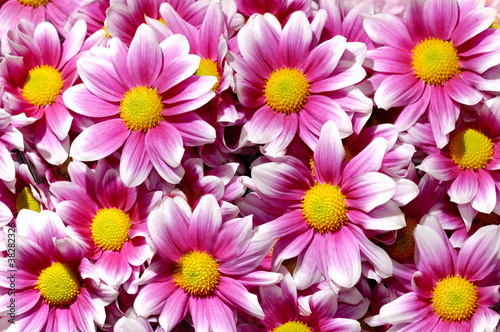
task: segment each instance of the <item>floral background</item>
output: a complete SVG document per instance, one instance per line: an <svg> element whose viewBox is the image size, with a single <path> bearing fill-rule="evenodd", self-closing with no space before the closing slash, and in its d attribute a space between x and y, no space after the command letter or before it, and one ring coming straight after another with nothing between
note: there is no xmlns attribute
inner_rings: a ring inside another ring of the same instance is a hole
<svg viewBox="0 0 500 332"><path fill-rule="evenodd" d="M0 0L0 289L0 331L268 331L277 332L340 331L499 331L500 313L500 13L499 1L455 0Z"/></svg>

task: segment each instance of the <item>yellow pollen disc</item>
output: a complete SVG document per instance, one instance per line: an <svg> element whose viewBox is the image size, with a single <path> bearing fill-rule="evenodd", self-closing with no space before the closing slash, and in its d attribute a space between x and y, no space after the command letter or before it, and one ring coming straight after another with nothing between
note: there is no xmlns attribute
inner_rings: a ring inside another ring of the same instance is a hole
<svg viewBox="0 0 500 332"><path fill-rule="evenodd" d="M425 83L433 85L442 85L447 81L457 74L461 72L462 68L460 67L459 58L456 50L451 42L433 38L426 38L414 47L412 51L412 66L417 77L423 80Z"/></svg>
<svg viewBox="0 0 500 332"><path fill-rule="evenodd" d="M41 271L35 287L44 299L46 303L56 306L63 306L71 304L75 298L80 294L80 283L77 274L68 266L62 263L56 262L47 268Z"/></svg>
<svg viewBox="0 0 500 332"><path fill-rule="evenodd" d="M27 80L21 90L23 98L33 105L38 106L44 106L52 104L60 93L63 87L64 82L61 75L57 69L47 65L42 65L34 68L29 71Z"/></svg>
<svg viewBox="0 0 500 332"><path fill-rule="evenodd" d="M298 113L303 108L307 98L310 94L309 90L310 86L309 82L305 74L300 70L293 68L281 68L272 72L266 82L264 89L264 93L267 105L277 113L284 113L288 115L294 113Z"/></svg>
<svg viewBox="0 0 500 332"><path fill-rule="evenodd" d="M183 254L177 263L173 274L175 283L186 292L194 296L198 296L200 297L212 294L219 282L221 276L218 268L219 264L214 258L205 252L195 251L190 251L190 252Z"/></svg>
<svg viewBox="0 0 500 332"><path fill-rule="evenodd" d="M473 283L464 278L459 275L454 276L450 276L439 281L434 288L432 298L433 309L442 321L454 322L469 321L472 317L478 307L478 294L476 288Z"/></svg>
<svg viewBox="0 0 500 332"><path fill-rule="evenodd" d="M475 225L478 229L484 226L493 225L500 225L500 216L492 212L492 213L488 214L480 213L477 214L473 221L473 225Z"/></svg>
<svg viewBox="0 0 500 332"><path fill-rule="evenodd" d="M348 220L346 214L348 211L348 207L345 201L345 197L338 186L334 186L330 184L317 183L306 192L303 198L301 207L303 216L310 228L311 228L320 233L335 232L341 228L344 223Z"/></svg>
<svg viewBox="0 0 500 332"><path fill-rule="evenodd" d="M156 89L141 86L137 86L126 92L120 104L120 116L127 128L133 131L140 130L143 132L147 132L148 130L157 126L163 118L161 112L163 109L161 98Z"/></svg>
<svg viewBox="0 0 500 332"><path fill-rule="evenodd" d="M214 76L218 79L217 80L216 84L212 87L212 91L217 92L219 85L221 77L217 68L217 62L215 62L209 59L207 59L201 58L199 66L195 73L195 75L200 76Z"/></svg>
<svg viewBox="0 0 500 332"><path fill-rule="evenodd" d="M50 1L48 0L18 0L18 2L24 6L30 6L34 8L36 8L39 6L44 6Z"/></svg>
<svg viewBox="0 0 500 332"><path fill-rule="evenodd" d="M419 221L417 219L410 217L406 217L406 226L401 229L397 230L397 236L396 240L393 244L385 246L384 247L391 258L398 262L403 264L413 262L414 258L414 254L415 244L413 236L413 231L416 227Z"/></svg>
<svg viewBox="0 0 500 332"><path fill-rule="evenodd" d="M110 209L106 208L102 208L97 212L92 221L90 228L95 245L105 251L109 250L120 251L123 247L124 243L129 240L128 231L131 226L129 215L121 210L114 208Z"/></svg>
<svg viewBox="0 0 500 332"><path fill-rule="evenodd" d="M469 169L476 170L480 168L485 168L488 162L492 160L493 154L493 143L487 136L480 131L472 128L461 130L455 133L450 140L449 152L454 162L463 169Z"/></svg>
<svg viewBox="0 0 500 332"><path fill-rule="evenodd" d="M307 325L302 322L298 321L290 321L278 327L274 328L271 332L310 332L311 330Z"/></svg>
<svg viewBox="0 0 500 332"><path fill-rule="evenodd" d="M16 201L16 208L17 212L19 212L23 209L28 209L37 212L41 212L41 209L40 204L33 195L31 191L30 187L25 187L17 194Z"/></svg>

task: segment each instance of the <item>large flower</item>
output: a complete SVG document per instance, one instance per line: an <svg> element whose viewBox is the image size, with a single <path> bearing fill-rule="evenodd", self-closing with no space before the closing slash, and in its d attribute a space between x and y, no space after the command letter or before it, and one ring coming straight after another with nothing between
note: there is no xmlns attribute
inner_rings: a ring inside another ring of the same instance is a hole
<svg viewBox="0 0 500 332"><path fill-rule="evenodd" d="M252 178L258 191L265 200L282 209L283 215L272 221L259 226L259 231L275 239L279 238L273 250L273 265L276 270L285 259L299 256L294 273L294 278L299 289L304 289L321 280L322 276L342 287L350 288L356 284L361 274L361 259L366 260L373 264L378 275L385 278L392 274L392 264L386 252L372 243L367 237L364 230L381 232L399 229L405 225L404 218L396 203L390 201L397 189L396 183L388 176L379 172L387 144L385 139L377 138L362 151L348 162L344 163L345 152L337 129L334 123L329 121L323 127L313 159L315 177L302 162L292 157L286 157L283 161L266 163L253 167Z"/></svg>
<svg viewBox="0 0 500 332"><path fill-rule="evenodd" d="M471 105L477 104L483 97L482 91L500 91L500 86L494 72L488 70L499 63L500 31L488 28L493 22L496 11L492 8L484 8L475 0L458 1L454 0L409 1L406 20L384 13L365 18L364 25L366 32L374 42L383 45L367 54L368 65L378 73L375 81L381 82L375 93L374 100L378 107L386 109L393 107L404 107L395 123L402 130L408 129L426 113L431 124L434 136L439 147L445 146L448 140L447 136L454 128L459 115L460 104Z"/></svg>
<svg viewBox="0 0 500 332"><path fill-rule="evenodd" d="M22 210L18 217L16 227L17 234L16 241L16 257L14 261L10 260L6 257L1 259L0 302L1 306L0 315L6 317L12 297L6 292L10 287L9 275L15 270L16 297L15 308L15 324L11 324L8 331L95 331L96 325L103 326L105 319L105 311L104 307L116 298L117 292L100 281L95 272L95 268L83 255L83 248L66 236L64 225L59 217L52 212L46 210L39 213L28 210Z"/></svg>
<svg viewBox="0 0 500 332"><path fill-rule="evenodd" d="M452 246L436 217L427 217L416 227L414 234L416 245L415 260L418 271L414 273L411 282L412 291L383 306L380 310L380 319L394 325L392 329L396 331L494 331L500 317L498 313L489 308L500 300L499 287L500 281L498 273L499 261L498 253L500 249L500 226L487 226L482 228L467 240L458 254Z"/></svg>
<svg viewBox="0 0 500 332"><path fill-rule="evenodd" d="M169 331L183 319L190 312L195 329L201 331L236 331L236 309L263 320L264 314L255 295L250 293L246 288L272 284L280 281L282 274L255 270L271 248L272 240L259 234L252 234L252 222L250 217L222 222L222 213L214 195L204 195L192 212L186 202L181 199L167 198L162 211L156 210L151 213L148 220L148 227L154 244L158 250L158 259L149 266L137 284L146 284L140 290L133 307L138 315L145 317L158 314L161 328Z"/></svg>
<svg viewBox="0 0 500 332"><path fill-rule="evenodd" d="M95 264L96 271L100 278L108 284L117 288L129 280L135 270L138 274L140 265L153 256L147 240L149 236L145 222L149 213L159 204L161 193L153 191L149 192L143 187L126 188L116 170L110 168L104 161L100 161L95 172L79 162L72 162L68 169L72 182L60 181L52 184L50 189L54 196L54 200L58 201L56 208L57 213L67 225L67 234L84 247L86 257L97 260Z"/></svg>
<svg viewBox="0 0 500 332"><path fill-rule="evenodd" d="M351 134L353 130L351 120L346 112L372 112L372 102L353 86L364 78L366 74L361 65L365 58L366 46L360 43L347 43L345 37L338 36L318 45L317 35L321 33L317 27L323 25L327 15L317 14L311 24L303 12L294 12L282 31L277 20L272 16L253 15L238 34L237 38L240 55L229 52L227 58L236 72L235 77L236 92L242 105L253 110L243 128L241 140L247 140L255 144L265 144L264 149L265 153L271 156L281 156L296 134L312 149L316 147L319 134L324 123L331 120L336 123L342 138Z"/></svg>
<svg viewBox="0 0 500 332"><path fill-rule="evenodd" d="M51 164L58 165L64 163L68 156L69 146L69 139L68 135L73 118L62 99L62 93L73 84L77 76L76 71L76 60L82 55L81 51L86 31L86 25L84 21L79 21L74 25L65 41L61 43L59 35L52 24L45 22L40 24L34 28L29 21L21 20L15 34L13 30L9 34L9 41L12 48L12 55L6 55L0 66L0 85L4 86L4 94L3 98L5 110L14 118L18 118L22 115L28 117L27 123L35 122L32 127L26 128L27 134L32 135L36 147L42 156Z"/></svg>
<svg viewBox="0 0 500 332"><path fill-rule="evenodd" d="M124 145L120 162L120 175L126 186L136 186L144 182L153 167L167 182L178 183L182 177L184 171L180 163L184 153L184 145L195 146L213 142L215 138L215 130L192 111L208 102L215 95L211 89L218 80L212 76L193 76L200 63L199 56L189 54L189 45L182 35L173 35L159 44L152 29L144 24L139 27L129 49L118 39L113 39L109 49L98 47L93 49L96 55L83 58L78 61L78 71L84 83L70 88L63 97L68 106L77 113L103 120L84 131L75 139L71 147L70 155L76 160L87 161L96 160L106 157Z"/></svg>

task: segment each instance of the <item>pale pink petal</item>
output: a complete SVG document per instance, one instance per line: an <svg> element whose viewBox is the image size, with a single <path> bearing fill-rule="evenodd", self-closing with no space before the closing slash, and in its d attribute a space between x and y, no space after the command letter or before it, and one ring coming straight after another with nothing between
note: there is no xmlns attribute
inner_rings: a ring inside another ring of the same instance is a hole
<svg viewBox="0 0 500 332"><path fill-rule="evenodd" d="M382 165L382 161L387 150L387 146L388 144L387 140L381 137L376 137L360 152L351 159L346 165L343 172L343 182L345 182L345 179L349 179L362 174L369 172L378 172Z"/></svg>
<svg viewBox="0 0 500 332"><path fill-rule="evenodd" d="M478 186L478 190L475 196L472 201L472 207L476 210L480 212L488 214L492 212L495 207L497 201L497 197L495 187L495 183L489 172L485 171L482 169L478 169L477 174Z"/></svg>
<svg viewBox="0 0 500 332"><path fill-rule="evenodd" d="M397 204L389 200L388 202L375 208L368 214L358 210L352 210L348 211L347 216L351 221L365 229L380 230L386 231L399 229L405 226L405 219L403 214Z"/></svg>
<svg viewBox="0 0 500 332"><path fill-rule="evenodd" d="M415 245L415 262L418 269L427 273L437 280L449 276L453 269L453 258L442 238L434 231L429 227L418 225L417 226L414 231Z"/></svg>
<svg viewBox="0 0 500 332"><path fill-rule="evenodd" d="M184 248L178 248L176 241L171 234L176 234L175 231L180 230L186 232L182 234L183 239L187 240L187 231L188 230L186 218L177 208L174 204L171 203L173 211L177 214L169 218L162 212L157 210L151 212L148 218L148 229L154 245L164 257L174 262L178 261L182 254ZM183 246L187 247L187 243Z"/></svg>
<svg viewBox="0 0 500 332"><path fill-rule="evenodd" d="M52 24L47 22L43 22L38 25L35 30L34 35L34 41L40 49L40 50L43 55L43 59L44 63L56 69L58 66L61 54L61 43L57 32L55 28Z"/></svg>
<svg viewBox="0 0 500 332"><path fill-rule="evenodd" d="M250 215L244 218L240 218L224 222L217 238L213 252L216 258L221 261L233 258L243 253L250 243L252 232L252 219Z"/></svg>
<svg viewBox="0 0 500 332"><path fill-rule="evenodd" d="M380 72L385 72L393 74L404 74L412 71L411 62L411 56L410 52L401 50L393 47L384 46L370 51L368 50L365 65L375 71Z"/></svg>
<svg viewBox="0 0 500 332"><path fill-rule="evenodd" d="M236 332L236 314L232 308L230 308L234 305L224 303L219 297L216 296L208 298L205 298L205 314L210 326L213 331L221 331Z"/></svg>
<svg viewBox="0 0 500 332"><path fill-rule="evenodd" d="M296 114L292 114L284 117L284 124L283 131L272 141L266 144L261 150L265 155L272 157L279 157L285 155L286 149L296 135L298 127L299 118Z"/></svg>
<svg viewBox="0 0 500 332"><path fill-rule="evenodd" d="M349 207L361 210L368 213L376 207L385 203L393 196L397 188L396 183L391 178L384 174L373 172L368 172L346 180L341 188L342 192L346 197L346 202Z"/></svg>
<svg viewBox="0 0 500 332"><path fill-rule="evenodd" d="M280 40L279 47L279 53L281 62L287 67L291 68L302 67L308 56L312 38L312 34L311 27L304 12L299 11L292 14L283 29Z"/></svg>
<svg viewBox="0 0 500 332"><path fill-rule="evenodd" d="M338 63L345 50L346 44L346 39L342 36L338 35L333 38L322 43L313 49L310 53L305 64L299 64L303 67L303 71L309 81L312 82L318 81L323 79L330 75L337 66Z"/></svg>
<svg viewBox="0 0 500 332"><path fill-rule="evenodd" d="M461 170L459 166L454 163L452 159L441 154L432 154L427 156L418 167L421 171L422 170L427 173L436 179L442 181L449 181L454 179L460 174Z"/></svg>
<svg viewBox="0 0 500 332"><path fill-rule="evenodd" d="M69 137L66 136L62 141L53 133L49 129L46 122L45 118L41 118L38 122L35 123L34 135L34 139L36 147L38 151L43 157L46 161L53 165L60 165L64 163L68 157L69 145Z"/></svg>
<svg viewBox="0 0 500 332"><path fill-rule="evenodd" d="M314 153L314 172L319 181L323 183L330 183L334 185L338 184L340 182L341 174L341 166L345 156L345 151L341 141L340 135L336 125L333 121L328 121L323 127L320 134L317 147Z"/></svg>
<svg viewBox="0 0 500 332"><path fill-rule="evenodd" d="M220 208L216 198L212 195L204 195L200 200L193 212L189 226L189 242L195 249L211 253L216 243L219 232L222 222L222 216Z"/></svg>
<svg viewBox="0 0 500 332"><path fill-rule="evenodd" d="M427 30L431 35L444 40L448 40L451 36L454 29L457 23L458 17L458 3L453 0L429 0L425 2L423 15Z"/></svg>
<svg viewBox="0 0 500 332"><path fill-rule="evenodd" d="M79 59L77 63L78 72L87 89L92 93L98 97L108 101L119 102L122 100L126 90L119 79L112 64L104 59L93 57L84 57Z"/></svg>
<svg viewBox="0 0 500 332"><path fill-rule="evenodd" d="M229 300L230 304L234 306L240 310L258 318L262 319L264 318L264 314L261 308L256 295L252 294L236 280L222 276L218 285L218 289L223 296Z"/></svg>
<svg viewBox="0 0 500 332"><path fill-rule="evenodd" d="M420 320L432 311L432 305L423 301L414 293L407 293L393 301L386 304L380 309L380 317L382 320L391 324L406 323L415 322Z"/></svg>
<svg viewBox="0 0 500 332"><path fill-rule="evenodd" d="M478 103L483 97L482 93L463 82L460 78L456 76L448 81L443 85L444 91L454 100L459 103L467 105L474 105Z"/></svg>
<svg viewBox="0 0 500 332"><path fill-rule="evenodd" d="M199 65L200 61L199 56L193 55L186 55L177 57L166 63L154 85L157 89L160 94L161 94L183 81L187 78L194 74Z"/></svg>
<svg viewBox="0 0 500 332"><path fill-rule="evenodd" d="M119 113L120 106L116 103L111 103L103 99L96 96L88 91L84 84L79 84L74 86L73 86L66 90L63 95L63 100L67 107L73 111L80 114L91 117L105 117L114 115Z"/></svg>
<svg viewBox="0 0 500 332"><path fill-rule="evenodd" d="M390 46L404 50L413 50L414 44L411 39L407 28L401 19L389 14L382 13L366 17L363 21L363 25L369 37L375 42L381 44Z"/></svg>
<svg viewBox="0 0 500 332"><path fill-rule="evenodd" d="M56 135L59 140L62 140L68 136L68 133L72 123L73 117L69 112L67 108L60 102L56 101L45 113L46 121L48 126L52 132Z"/></svg>
<svg viewBox="0 0 500 332"><path fill-rule="evenodd" d="M278 137L281 133L285 125L284 117L287 116L283 113L278 113L272 110L266 105L264 105L254 113L250 120L246 122L243 128L247 134L247 139L251 142L257 144L262 144L270 142Z"/></svg>
<svg viewBox="0 0 500 332"><path fill-rule="evenodd" d="M320 282L324 278L322 274L317 265L315 256L316 254L316 249L313 241L305 250L303 254L299 255L297 260L297 264L295 268L293 276L297 289L301 290L306 289L315 284ZM312 229L310 233L313 233Z"/></svg>
<svg viewBox="0 0 500 332"><path fill-rule="evenodd" d="M206 298L190 297L188 303L189 309L193 322L196 331L209 332L209 325L206 313L207 302Z"/></svg>
<svg viewBox="0 0 500 332"><path fill-rule="evenodd" d="M425 86L424 81L417 78L413 72L409 72L411 73L390 75L384 79L376 91L374 96L374 100L377 106L384 109L388 109L392 107L403 106L416 102L421 96Z"/></svg>
<svg viewBox="0 0 500 332"><path fill-rule="evenodd" d="M120 148L130 135L130 131L124 126L122 119L111 119L94 125L83 131L73 142L71 146L70 156L77 160L86 161L98 160L107 156Z"/></svg>
<svg viewBox="0 0 500 332"><path fill-rule="evenodd" d="M478 190L478 181L476 173L472 169L467 169L461 171L456 179L452 182L448 192L451 201L458 204L462 204L469 203L475 196Z"/></svg>
<svg viewBox="0 0 500 332"><path fill-rule="evenodd" d="M102 255L95 264L96 271L101 279L111 286L118 287L124 283L131 276L132 270L126 259L120 251L109 250L105 251L104 250Z"/></svg>
<svg viewBox="0 0 500 332"><path fill-rule="evenodd" d="M149 130L145 135L145 148L149 156L150 155L154 155L162 160L170 166L175 167L179 166L181 160L184 153L183 143L182 138L178 131L169 123L165 121L161 121L158 126Z"/></svg>
<svg viewBox="0 0 500 332"><path fill-rule="evenodd" d="M216 140L216 132L214 128L197 114L191 111L190 113L182 114L168 118L168 122L177 129L182 138L182 140L185 146L199 146L212 143Z"/></svg>
<svg viewBox="0 0 500 332"><path fill-rule="evenodd" d="M460 18L460 22L456 27L451 35L451 39L455 47L460 45L475 36L482 32L491 26L495 18L496 12L495 8L484 7L486 8L476 8L470 11L464 13L461 9L460 14L464 16Z"/></svg>
<svg viewBox="0 0 500 332"><path fill-rule="evenodd" d="M185 292L182 288L176 288L174 292L166 299L163 309L159 317L159 322L161 327L163 327L166 331L170 331L173 328L180 322L183 320L187 313L188 306L187 306L189 294Z"/></svg>
<svg viewBox="0 0 500 332"><path fill-rule="evenodd" d="M162 53L154 32L150 27L145 24L141 24L137 30L130 46L127 58L127 64L131 76L136 86L151 86L156 80L160 72L162 65Z"/></svg>
<svg viewBox="0 0 500 332"><path fill-rule="evenodd" d="M412 127L422 116L427 110L431 95L431 90L427 86L419 99L415 102L409 105L405 106L399 114L397 118L394 122L394 125L397 126L400 131L405 131Z"/></svg>
<svg viewBox="0 0 500 332"><path fill-rule="evenodd" d="M87 30L87 23L83 20L78 20L73 26L70 31L68 35L62 44L62 54L59 63L60 66L65 64L79 52L82 46L85 39L85 35Z"/></svg>
<svg viewBox="0 0 500 332"><path fill-rule="evenodd" d="M267 286L276 284L282 280L283 276L281 273L270 272L264 271L255 271L250 273L239 278L238 280L243 286L247 288Z"/></svg>
<svg viewBox="0 0 500 332"><path fill-rule="evenodd" d="M143 286L140 290L134 302L134 310L139 316L148 317L152 315L159 315L164 307L166 301L173 292L178 289L172 277L164 281L158 282L151 282Z"/></svg>
<svg viewBox="0 0 500 332"><path fill-rule="evenodd" d="M153 166L149 159L148 153L147 153L145 140L147 135L138 130L132 132L126 141L123 149L119 168L121 177L124 184L129 187L134 187L144 182L151 170Z"/></svg>

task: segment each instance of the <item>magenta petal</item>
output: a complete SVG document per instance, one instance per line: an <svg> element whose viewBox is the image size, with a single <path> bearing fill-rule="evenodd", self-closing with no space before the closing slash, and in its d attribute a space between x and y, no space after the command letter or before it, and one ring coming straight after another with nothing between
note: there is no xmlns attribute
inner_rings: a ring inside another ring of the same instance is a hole
<svg viewBox="0 0 500 332"><path fill-rule="evenodd" d="M433 293L436 282L431 276L426 273L421 271L414 272L414 274L411 281L412 287L415 291L417 295L423 298L431 298Z"/></svg>
<svg viewBox="0 0 500 332"><path fill-rule="evenodd" d="M214 254L217 259L222 261L233 258L242 253L248 246L250 242L252 233L252 220L251 216L247 216L244 218L240 218L224 222L217 238L214 249Z"/></svg>
<svg viewBox="0 0 500 332"><path fill-rule="evenodd" d="M314 231L311 229L307 231L296 236L292 236L280 238L275 244L274 246L272 258L272 270L278 270L282 263L285 259L295 258L302 254L306 250L310 243L314 235Z"/></svg>
<svg viewBox="0 0 500 332"><path fill-rule="evenodd" d="M236 280L226 277L222 276L219 283L218 288L220 292L227 300L231 305L251 315L262 319L264 318L264 314L261 308L256 295L252 294Z"/></svg>
<svg viewBox="0 0 500 332"><path fill-rule="evenodd" d="M270 250L274 241L267 236L254 231L254 234L249 244L244 253L238 256L233 259L221 262L219 269L224 275L244 275L253 272L259 265Z"/></svg>
<svg viewBox="0 0 500 332"><path fill-rule="evenodd" d="M286 213L270 222L264 224L259 227L259 231L273 239L289 236L296 236L305 232L310 229L304 218L300 209L297 209L290 212Z"/></svg>
<svg viewBox="0 0 500 332"><path fill-rule="evenodd" d="M448 192L451 201L458 204L462 204L469 203L475 196L478 190L478 181L476 173L472 169L467 169L461 171L456 179L452 182Z"/></svg>
<svg viewBox="0 0 500 332"><path fill-rule="evenodd" d="M365 213L359 210L355 210L355 209L348 211L347 216L352 222L361 227L368 230L383 230L387 231L400 229L405 226L405 218L398 205L391 200L375 208L369 213Z"/></svg>
<svg viewBox="0 0 500 332"><path fill-rule="evenodd" d="M90 92L99 97L106 100L116 102L120 102L125 94L126 90L120 81L112 64L104 59L95 57L84 57L79 59L77 63L78 72L85 85Z"/></svg>
<svg viewBox="0 0 500 332"><path fill-rule="evenodd" d="M407 28L401 19L392 15L383 13L385 14L378 14L366 17L363 21L363 24L367 34L373 41L377 43L394 47L404 50L409 50L413 49L414 45L413 41L411 39Z"/></svg>
<svg viewBox="0 0 500 332"><path fill-rule="evenodd" d="M118 251L108 250L103 252L102 256L98 259L95 265L96 271L101 279L111 286L118 287L123 284L126 280L130 278L132 272L132 268L130 266L122 253Z"/></svg>
<svg viewBox="0 0 500 332"><path fill-rule="evenodd" d="M443 87L445 92L454 100L459 103L467 105L474 105L483 99L483 95L481 92L465 83L458 77L455 77L445 83Z"/></svg>
<svg viewBox="0 0 500 332"><path fill-rule="evenodd" d="M488 214L492 212L495 207L497 201L497 197L495 187L495 182L491 176L490 173L480 168L477 173L478 186L478 190L475 196L472 201L472 207L476 210L480 212Z"/></svg>
<svg viewBox="0 0 500 332"><path fill-rule="evenodd" d="M297 260L297 264L295 268L293 277L297 288L301 290L306 289L315 284L320 282L324 278L320 271L317 265L315 257L316 253L316 249L312 242L308 247L306 247L303 253L299 255ZM314 233L311 229L309 233Z"/></svg>
<svg viewBox="0 0 500 332"><path fill-rule="evenodd" d="M282 133L285 123L283 117L287 116L283 113L278 113L273 111L266 105L264 105L254 113L250 120L244 125L243 130L245 130L247 134L247 139L251 142L257 144L264 144L270 142L278 137Z"/></svg>
<svg viewBox="0 0 500 332"><path fill-rule="evenodd" d="M206 59L217 59L217 52L219 44L219 37L223 34L225 29L224 14L221 4L216 2L211 2L207 9L205 18L199 30L198 36L198 49L200 56Z"/></svg>
<svg viewBox="0 0 500 332"><path fill-rule="evenodd" d="M382 46L382 47L372 50L367 51L366 66L378 72L383 72L399 74L404 74L412 71L411 62L411 57L410 53L393 47Z"/></svg>
<svg viewBox="0 0 500 332"><path fill-rule="evenodd" d="M120 118L104 121L96 124L83 131L73 142L71 147L70 156L77 160L86 161L98 160L109 155L120 148L130 135L130 131L125 126Z"/></svg>
<svg viewBox="0 0 500 332"><path fill-rule="evenodd" d="M64 93L62 98L67 107L79 114L91 117L105 117L114 115L119 113L119 105L116 103L111 103L103 99L96 96L88 91L84 84L78 84L67 89Z"/></svg>
<svg viewBox="0 0 500 332"><path fill-rule="evenodd" d="M421 96L425 86L424 81L417 78L413 72L409 72L411 73L391 75L385 78L376 91L374 96L374 100L377 106L384 109L388 109L392 107L403 106L416 102Z"/></svg>
<svg viewBox="0 0 500 332"><path fill-rule="evenodd" d="M196 331L200 331L209 332L209 325L206 313L206 309L208 301L207 302L206 298L190 297L188 302L189 308L190 313L192 318L194 327Z"/></svg>
<svg viewBox="0 0 500 332"><path fill-rule="evenodd" d="M443 243L443 239L433 230L429 227L418 225L414 231L415 245L415 263L418 269L427 273L432 276L436 280L449 276L453 271L454 261L452 255L449 251L447 245Z"/></svg>
<svg viewBox="0 0 500 332"><path fill-rule="evenodd" d="M407 293L383 306L380 310L380 317L382 320L391 324L405 323L409 323L418 321L429 314L432 310L432 305L422 300L414 293Z"/></svg>
<svg viewBox="0 0 500 332"><path fill-rule="evenodd" d="M189 250L187 234L188 236L188 219L180 209L172 202L170 200L166 205L168 206L169 218L163 212L155 210L149 215L148 222L148 229L154 244L164 257L174 262L178 261L183 252ZM180 234L175 238L172 234Z"/></svg>
<svg viewBox="0 0 500 332"><path fill-rule="evenodd" d="M38 25L35 30L34 35L34 41L40 49L41 53L43 54L43 58L44 64L48 65L54 68L58 67L61 54L61 43L57 32L54 26L47 22L43 22Z"/></svg>
<svg viewBox="0 0 500 332"><path fill-rule="evenodd" d="M60 102L56 101L45 113L47 124L51 130L57 137L60 141L67 137L72 123L73 117L69 112L67 108Z"/></svg>
<svg viewBox="0 0 500 332"><path fill-rule="evenodd" d="M488 8L490 7L483 8L479 7L472 10L470 12L461 10L461 15L460 22L454 30L451 35L451 39L455 47L460 45L484 31L491 26L495 19L496 12L495 8Z"/></svg>
<svg viewBox="0 0 500 332"><path fill-rule="evenodd" d="M442 181L449 181L455 179L461 172L461 168L450 158L443 155L439 153L435 153L430 155L426 157L418 167L420 169L429 174L436 179Z"/></svg>
<svg viewBox="0 0 500 332"><path fill-rule="evenodd" d="M160 94L164 92L183 81L187 78L194 74L199 65L200 61L199 56L193 55L187 55L183 56L180 56L173 59L166 63L159 76L155 84L157 89Z"/></svg>
<svg viewBox="0 0 500 332"><path fill-rule="evenodd" d="M429 0L425 2L423 15L427 30L429 31L431 35L444 40L448 40L451 36L453 30L456 26L459 14L458 11L458 3L453 0Z"/></svg>
<svg viewBox="0 0 500 332"><path fill-rule="evenodd" d="M346 203L351 208L359 209L367 213L374 209L374 208L387 202L394 194L397 188L396 183L391 178L384 174L375 172L368 172L346 180L344 184L341 186L342 192L346 197Z"/></svg>
<svg viewBox="0 0 500 332"><path fill-rule="evenodd" d="M325 236L317 235L313 240L316 250L315 255L315 259L319 269L325 277L330 279L340 286L348 288L353 287L358 281L361 275L361 261L359 248L357 239L348 228L344 227L336 233L329 233Z"/></svg>
<svg viewBox="0 0 500 332"><path fill-rule="evenodd" d="M169 123L165 121L161 121L158 126L149 130L145 135L145 145L148 155L152 154L159 158L172 167L178 167L184 153L183 141L181 136L177 130Z"/></svg>
<svg viewBox="0 0 500 332"><path fill-rule="evenodd" d="M48 128L45 117L35 123L34 138L35 144L38 151L43 157L48 162L53 165L60 165L64 163L68 157L69 143L69 138L67 135L62 141Z"/></svg>
<svg viewBox="0 0 500 332"><path fill-rule="evenodd" d="M281 62L287 67L292 68L301 67L307 58L312 40L312 34L311 27L304 12L297 11L291 15L287 23L284 27L281 36L279 46L279 53Z"/></svg>
<svg viewBox="0 0 500 332"><path fill-rule="evenodd" d="M215 296L210 298L205 298L204 305L205 303L205 309L204 311L212 332L213 331L221 331L236 332L236 314L234 311L229 305L233 305L224 303L219 297Z"/></svg>
<svg viewBox="0 0 500 332"><path fill-rule="evenodd" d="M20 331L42 331L48 319L49 315L49 305L41 300L40 300L39 304L34 306L32 309L20 317L16 317L15 323L16 328Z"/></svg>
<svg viewBox="0 0 500 332"><path fill-rule="evenodd" d="M151 86L156 80L160 72L162 65L162 53L155 34L151 28L145 24L141 24L137 30L130 46L127 58L127 65L129 69L130 75L136 86Z"/></svg>
<svg viewBox="0 0 500 332"><path fill-rule="evenodd" d="M333 121L328 121L323 127L318 142L318 144L313 156L314 160L314 168L315 174L319 181L323 183L330 183L334 185L338 184L340 182L341 174L341 166L345 156L345 151L337 127Z"/></svg>
<svg viewBox="0 0 500 332"><path fill-rule="evenodd" d="M360 152L356 155L347 163L343 172L343 179L349 179L355 176L363 174L369 172L378 172L382 164L382 161L388 149L387 147L388 143L387 140L381 137L376 137Z"/></svg>
<svg viewBox="0 0 500 332"><path fill-rule="evenodd" d="M134 187L144 182L151 170L153 166L148 156L146 149L145 138L148 136L138 130L131 133L129 137L126 141L123 149L119 167L120 171L120 175L125 185L129 187Z"/></svg>
<svg viewBox="0 0 500 332"><path fill-rule="evenodd" d="M204 195L200 200L193 212L189 226L189 242L195 249L211 253L216 243L219 232L222 222L222 216L220 208L215 196L211 195Z"/></svg>
<svg viewBox="0 0 500 332"><path fill-rule="evenodd" d="M166 301L173 292L178 289L172 277L171 278L161 282L151 282L143 286L140 290L135 300L134 305L134 309L139 316L148 317L152 315L159 315ZM157 291L161 288L161 292Z"/></svg>
<svg viewBox="0 0 500 332"><path fill-rule="evenodd" d="M344 53L346 46L346 38L337 34L337 36L320 44L311 51L306 62L303 66L303 70L309 81L312 82L320 81L330 75L337 66L341 57Z"/></svg>
<svg viewBox="0 0 500 332"><path fill-rule="evenodd" d="M159 322L161 326L167 331L169 331L176 326L179 322L183 320L187 313L188 306L187 306L189 294L185 292L182 288L177 288L166 300L162 311L159 317Z"/></svg>

